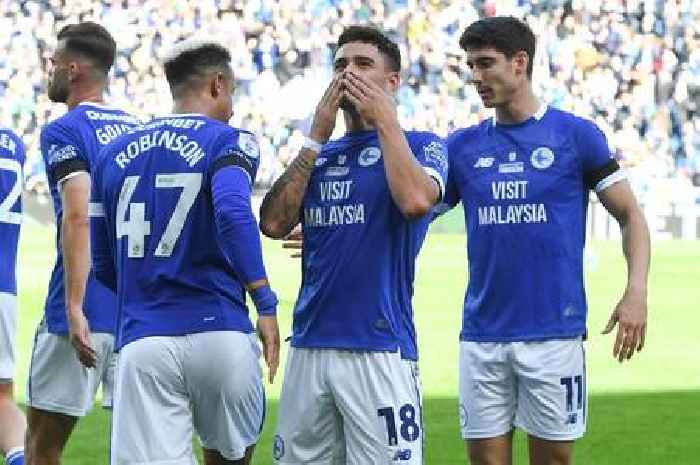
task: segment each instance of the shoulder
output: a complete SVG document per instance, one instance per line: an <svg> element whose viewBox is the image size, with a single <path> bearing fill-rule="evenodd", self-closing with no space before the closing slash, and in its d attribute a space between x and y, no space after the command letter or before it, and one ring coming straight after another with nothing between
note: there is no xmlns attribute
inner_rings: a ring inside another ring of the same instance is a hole
<svg viewBox="0 0 700 465"><path fill-rule="evenodd" d="M583 117L567 111L553 108L549 108L546 116L547 120L547 124L553 127L560 133L568 133L576 138L585 137L593 133L600 134L601 132L597 125L591 119Z"/></svg>
<svg viewBox="0 0 700 465"><path fill-rule="evenodd" d="M444 139L432 132L426 131L405 131L406 139L411 143L429 143L433 141L441 141Z"/></svg>
<svg viewBox="0 0 700 465"><path fill-rule="evenodd" d="M476 142L483 136L487 134L488 127L491 123L489 118L478 124L463 128L456 129L446 138L446 143L448 151L451 156L465 147L473 147Z"/></svg>

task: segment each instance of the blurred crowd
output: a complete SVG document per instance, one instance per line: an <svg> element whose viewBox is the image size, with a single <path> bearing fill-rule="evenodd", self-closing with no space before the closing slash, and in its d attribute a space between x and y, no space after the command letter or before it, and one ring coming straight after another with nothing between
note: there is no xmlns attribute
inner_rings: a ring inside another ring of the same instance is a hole
<svg viewBox="0 0 700 465"><path fill-rule="evenodd" d="M145 118L170 111L171 100L159 61L165 51L177 40L195 33L217 37L231 48L238 87L232 124L256 132L263 151L258 183L268 187L300 147L314 109L330 78L333 46L345 25L369 22L378 25L401 45L403 84L397 96L400 119L405 129L431 130L442 135L490 116L468 81L468 71L457 40L467 25L483 16L512 15L525 19L539 37L533 82L537 92L548 104L591 118L604 130L640 194L677 196L677 191L700 181L700 0L685 0L319 0L0 0L0 123L16 129L25 140L34 173L41 173L42 163L37 149L40 126L65 112L64 106L50 103L45 94L45 70L58 31L64 24L89 19L105 25L117 40L118 54L109 89L108 102Z"/></svg>

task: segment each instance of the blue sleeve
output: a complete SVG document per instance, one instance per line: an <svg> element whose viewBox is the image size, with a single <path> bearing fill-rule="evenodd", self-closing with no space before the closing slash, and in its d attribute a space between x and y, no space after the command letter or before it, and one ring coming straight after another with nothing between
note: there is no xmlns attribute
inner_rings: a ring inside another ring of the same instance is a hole
<svg viewBox="0 0 700 465"><path fill-rule="evenodd" d="M235 166L241 169L247 175L250 187L254 184L259 164L259 148L254 136L250 133L231 129L220 136L214 148L216 154L213 158L210 165L210 174L211 178L220 169L227 166Z"/></svg>
<svg viewBox="0 0 700 465"><path fill-rule="evenodd" d="M448 175L448 163L447 150L444 141L437 135L430 133L420 133L419 137L409 140L410 146L413 153L416 158L430 176L439 184L440 194L439 203L445 197L445 187Z"/></svg>
<svg viewBox="0 0 700 465"><path fill-rule="evenodd" d="M107 217L105 213L104 198L102 191L101 171L99 166L94 171L92 178L92 196L90 204L90 222L92 265L93 271L97 280L113 291L117 292L117 286L116 271L114 261L114 256L108 232L108 226Z"/></svg>
<svg viewBox="0 0 700 465"><path fill-rule="evenodd" d="M263 262L261 242L258 227L251 206L251 183L248 172L243 167L233 164L228 164L220 167L213 173L211 188L215 219L220 245L239 280L245 285L267 277ZM257 298L258 295L262 296L261 291L252 294L259 315L275 315L277 300L267 286L267 295L262 301Z"/></svg>
<svg viewBox="0 0 700 465"><path fill-rule="evenodd" d="M53 123L43 128L40 138L40 150L45 161L47 176L51 184L58 184L75 173L80 172L89 172L89 162L82 148L82 144L75 138L72 133L63 126Z"/></svg>
<svg viewBox="0 0 700 465"><path fill-rule="evenodd" d="M618 162L614 159L608 144L607 138L601 130L591 121L580 119L575 124L575 133L574 138L577 152L582 160L582 172L586 186L597 191L601 190L621 178L621 172Z"/></svg>

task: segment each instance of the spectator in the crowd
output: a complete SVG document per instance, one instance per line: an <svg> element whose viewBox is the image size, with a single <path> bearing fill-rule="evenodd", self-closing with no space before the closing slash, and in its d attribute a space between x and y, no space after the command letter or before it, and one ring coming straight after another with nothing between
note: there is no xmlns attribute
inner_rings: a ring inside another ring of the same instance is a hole
<svg viewBox="0 0 700 465"><path fill-rule="evenodd" d="M43 97L42 71L57 30L65 23L91 19L106 25L118 40L119 53L110 85L110 102L144 118L171 103L159 60L164 49L181 37L197 33L214 36L230 46L238 88L233 125L254 131L262 146L259 187L268 187L300 145L300 139L331 70L331 47L345 25L369 21L379 25L401 44L403 85L397 96L402 128L429 130L444 135L455 127L463 127L490 115L463 77L469 73L457 45L457 33L481 16L510 14L525 18L540 38L533 83L540 96L552 105L591 118L605 131L630 173L647 172L635 185L650 184L679 175L690 177L700 169L700 123L700 33L695 31L700 20L700 2L689 0L650 1L638 0L477 0L470 2L423 0L258 0L215 0L207 3L190 0L86 0L78 2L65 0L0 0L0 114L0 123L16 129L29 148L28 157L37 159L37 135L41 126L64 111Z"/></svg>

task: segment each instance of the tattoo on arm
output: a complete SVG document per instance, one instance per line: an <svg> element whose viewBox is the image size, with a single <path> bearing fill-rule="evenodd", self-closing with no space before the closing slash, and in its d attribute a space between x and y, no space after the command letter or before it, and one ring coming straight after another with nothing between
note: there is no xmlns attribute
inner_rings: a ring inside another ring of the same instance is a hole
<svg viewBox="0 0 700 465"><path fill-rule="evenodd" d="M278 236L284 236L290 232L299 221L301 206L308 184L310 177L315 165L316 153L307 149L302 149L298 156L293 160L282 175L278 178L265 196L260 209L260 215L263 232L267 235Z"/></svg>

